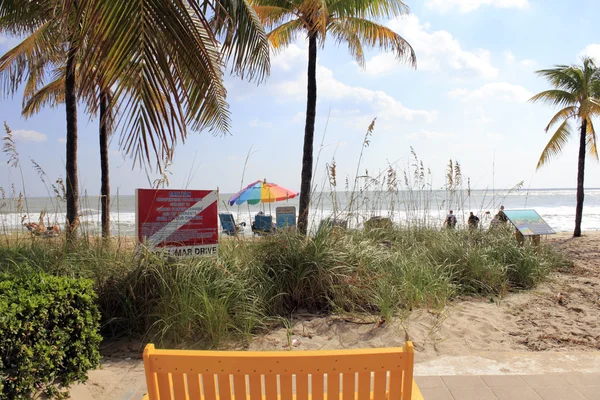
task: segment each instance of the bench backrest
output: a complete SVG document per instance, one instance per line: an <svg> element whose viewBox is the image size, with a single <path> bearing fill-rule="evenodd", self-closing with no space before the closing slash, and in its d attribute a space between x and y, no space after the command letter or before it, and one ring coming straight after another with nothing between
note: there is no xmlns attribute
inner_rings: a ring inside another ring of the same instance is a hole
<svg viewBox="0 0 600 400"><path fill-rule="evenodd" d="M311 392L311 399L360 400L376 399L403 400L411 399L413 376L414 350L411 342L406 342L404 348L363 349L332 351L282 351L272 352L156 350L153 344L148 344L143 353L149 400L242 400L293 400L308 400Z"/></svg>

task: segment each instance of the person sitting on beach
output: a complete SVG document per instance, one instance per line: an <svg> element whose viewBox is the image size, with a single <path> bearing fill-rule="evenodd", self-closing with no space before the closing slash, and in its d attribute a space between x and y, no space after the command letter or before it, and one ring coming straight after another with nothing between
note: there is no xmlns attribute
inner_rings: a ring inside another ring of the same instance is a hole
<svg viewBox="0 0 600 400"><path fill-rule="evenodd" d="M499 211L494 218L495 219L500 222L505 223L508 221L508 218L504 212L504 207L502 204Z"/></svg>
<svg viewBox="0 0 600 400"><path fill-rule="evenodd" d="M468 220L468 224L471 229L477 229L480 220L479 217L475 216L472 211L470 214Z"/></svg>
<svg viewBox="0 0 600 400"><path fill-rule="evenodd" d="M446 217L445 222L444 220L444 225L450 229L454 229L457 221L456 218L457 217L453 214L453 210L449 210L449 214Z"/></svg>

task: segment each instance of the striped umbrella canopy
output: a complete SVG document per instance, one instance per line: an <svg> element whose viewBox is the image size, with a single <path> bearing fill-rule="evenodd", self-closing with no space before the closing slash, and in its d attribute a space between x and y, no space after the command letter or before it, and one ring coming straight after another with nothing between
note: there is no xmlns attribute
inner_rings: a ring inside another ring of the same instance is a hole
<svg viewBox="0 0 600 400"><path fill-rule="evenodd" d="M229 200L229 205L231 206L235 204L239 205L245 202L252 205L260 203L270 203L290 199L295 197L298 194L273 183L269 183L265 180L263 181L259 180L249 185L248 186L232 196Z"/></svg>

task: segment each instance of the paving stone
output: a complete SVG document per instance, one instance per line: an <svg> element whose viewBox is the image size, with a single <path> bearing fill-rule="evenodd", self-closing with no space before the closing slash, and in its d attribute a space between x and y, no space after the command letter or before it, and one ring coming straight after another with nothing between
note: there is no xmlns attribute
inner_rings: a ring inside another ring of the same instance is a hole
<svg viewBox="0 0 600 400"><path fill-rule="evenodd" d="M540 400L542 399L533 388L527 387L499 387L492 389L494 393L499 400Z"/></svg>
<svg viewBox="0 0 600 400"><path fill-rule="evenodd" d="M589 400L600 400L600 386L578 386L577 389Z"/></svg>
<svg viewBox="0 0 600 400"><path fill-rule="evenodd" d="M482 379L478 376L443 376L442 379L448 389L452 390L452 389L475 388L487 388L487 386Z"/></svg>
<svg viewBox="0 0 600 400"><path fill-rule="evenodd" d="M585 396L578 391L575 387L571 386L558 386L554 387L539 387L534 389L540 396L544 400L587 400Z"/></svg>
<svg viewBox="0 0 600 400"><path fill-rule="evenodd" d="M534 388L543 387L563 387L570 386L568 382L563 378L559 375L521 375L520 377L530 386Z"/></svg>
<svg viewBox="0 0 600 400"><path fill-rule="evenodd" d="M523 379L518 376L514 375L492 375L488 376L481 376L482 380L491 388L504 387L528 387L527 383Z"/></svg>
<svg viewBox="0 0 600 400"><path fill-rule="evenodd" d="M498 399L490 388L460 388L458 389L451 389L450 391L452 395L455 400L496 400Z"/></svg>
<svg viewBox="0 0 600 400"><path fill-rule="evenodd" d="M600 374L565 374L561 376L573 386L600 386Z"/></svg>
<svg viewBox="0 0 600 400"><path fill-rule="evenodd" d="M422 394L425 400L454 400L448 389L444 388L425 388L421 390Z"/></svg>
<svg viewBox="0 0 600 400"><path fill-rule="evenodd" d="M446 387L441 377L433 376L418 376L414 378L417 384L420 389L441 388L446 388Z"/></svg>

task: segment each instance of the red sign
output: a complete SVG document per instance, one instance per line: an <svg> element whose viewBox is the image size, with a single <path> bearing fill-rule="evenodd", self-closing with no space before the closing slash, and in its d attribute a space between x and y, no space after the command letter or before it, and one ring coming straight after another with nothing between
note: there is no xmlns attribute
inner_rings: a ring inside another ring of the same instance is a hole
<svg viewBox="0 0 600 400"><path fill-rule="evenodd" d="M153 250L176 256L189 256L216 255L218 246L218 216L217 195L216 191L199 190L136 189L136 229L138 241L145 244Z"/></svg>

